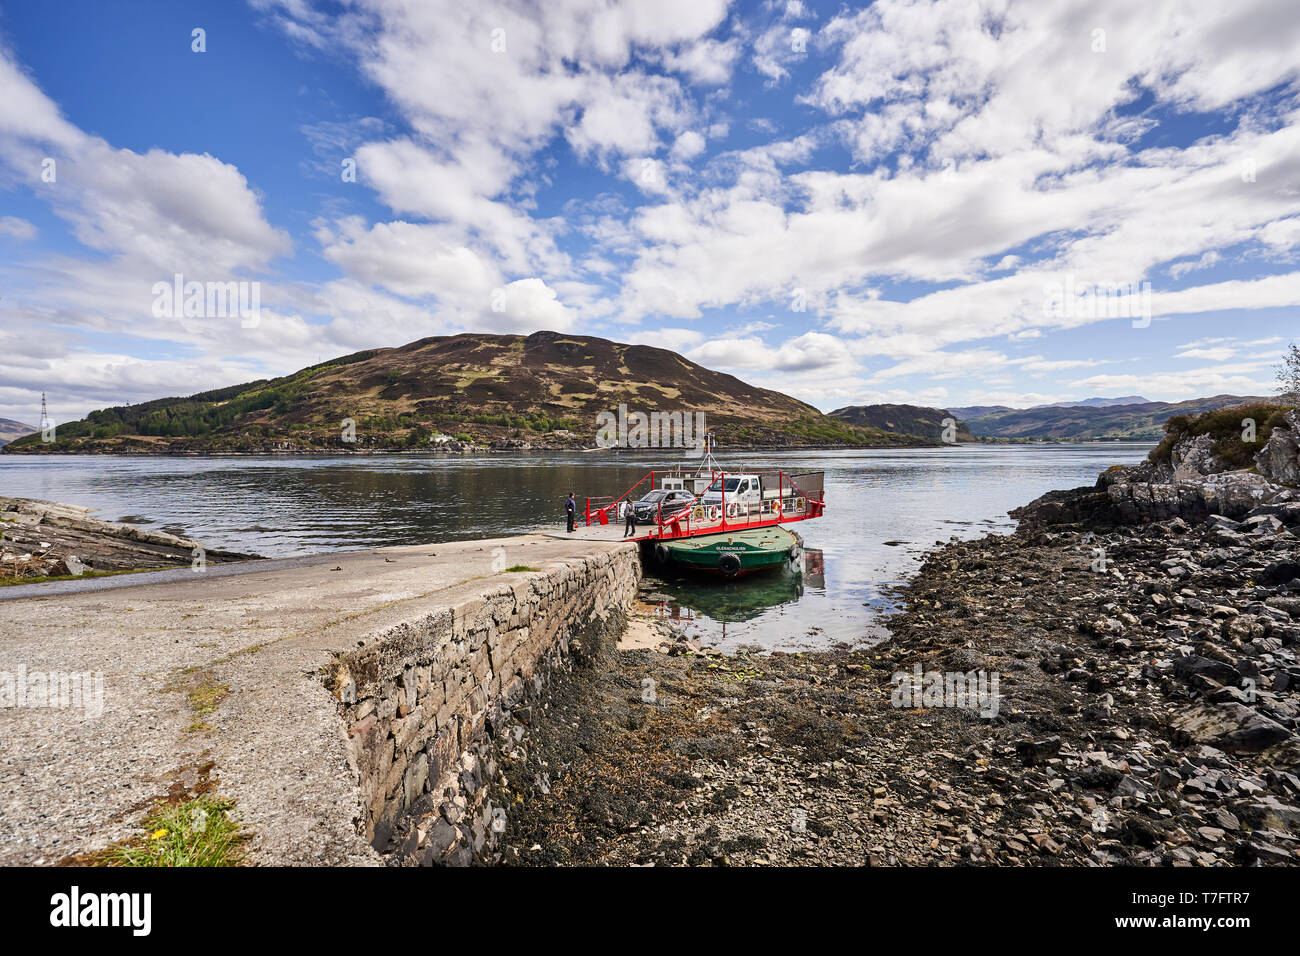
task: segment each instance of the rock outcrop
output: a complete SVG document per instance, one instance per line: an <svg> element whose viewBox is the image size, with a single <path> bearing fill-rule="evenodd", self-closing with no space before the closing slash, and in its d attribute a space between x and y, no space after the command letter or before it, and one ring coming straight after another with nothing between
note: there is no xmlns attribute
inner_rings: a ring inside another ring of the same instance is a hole
<svg viewBox="0 0 1300 956"><path fill-rule="evenodd" d="M1209 474L1216 474L1227 470L1227 464L1214 454L1215 438L1210 435L1200 435L1180 443L1172 451L1171 460L1174 480L1185 480Z"/></svg>
<svg viewBox="0 0 1300 956"><path fill-rule="evenodd" d="M1256 507L1277 501L1292 500L1293 493L1274 484L1261 476L1245 472L1226 472L1166 483L1139 481L1114 481L1105 488L1120 522L1129 523L1180 518L1190 521L1199 521L1211 515L1220 515L1235 519L1249 515Z"/></svg>
<svg viewBox="0 0 1300 956"><path fill-rule="evenodd" d="M250 559L257 556L205 548L200 541L166 532L95 519L88 508L32 499L0 497L0 577L5 579L71 575L77 576L86 571L110 572L191 565L197 560L213 563Z"/></svg>
<svg viewBox="0 0 1300 956"><path fill-rule="evenodd" d="M1260 514L1266 506L1282 506L1300 502L1300 491L1286 487L1264 475L1242 470L1214 470L1223 464L1210 453L1205 435L1181 443L1173 451L1172 464L1147 461L1135 466L1115 466L1101 473L1095 486L1049 493L1010 513L1026 527L1040 528L1058 525L1087 524L1107 527L1179 518L1195 523L1216 515L1236 520ZM1285 452L1273 449L1279 461L1285 465ZM1275 445L1272 439L1261 456ZM1285 448L1285 437L1277 444Z"/></svg>
<svg viewBox="0 0 1300 956"><path fill-rule="evenodd" d="M1300 487L1300 410L1293 409L1284 416L1287 428L1273 428L1268 442L1256 457L1256 463L1259 473L1275 483L1292 487Z"/></svg>

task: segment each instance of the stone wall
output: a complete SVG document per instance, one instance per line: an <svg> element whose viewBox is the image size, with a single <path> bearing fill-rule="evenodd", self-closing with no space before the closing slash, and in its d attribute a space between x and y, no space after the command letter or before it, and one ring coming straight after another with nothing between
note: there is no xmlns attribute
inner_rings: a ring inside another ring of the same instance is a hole
<svg viewBox="0 0 1300 956"><path fill-rule="evenodd" d="M492 788L500 775L494 756L503 737L521 734L515 712L535 705L584 641L597 641L622 628L641 571L636 547L630 546L532 572L496 575L459 601L419 619L394 626L352 651L336 655L326 681L338 700L351 755L359 775L364 833L375 849L406 862L465 864L491 854L502 813L492 806Z"/></svg>

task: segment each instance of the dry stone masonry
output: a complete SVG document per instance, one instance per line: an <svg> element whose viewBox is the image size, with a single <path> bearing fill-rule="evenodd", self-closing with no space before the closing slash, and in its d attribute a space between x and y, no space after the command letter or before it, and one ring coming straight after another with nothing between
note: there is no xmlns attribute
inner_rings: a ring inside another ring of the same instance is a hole
<svg viewBox="0 0 1300 956"><path fill-rule="evenodd" d="M522 737L527 710L544 700L549 682L560 677L582 645L606 639L621 629L640 576L637 550L629 548L572 560L543 572L518 572L502 575L472 598L389 628L350 652L336 655L326 681L338 700L350 752L359 776L363 832L374 848L395 861L461 865L489 857L504 822L504 809L493 804L492 792L501 775L496 755Z"/></svg>

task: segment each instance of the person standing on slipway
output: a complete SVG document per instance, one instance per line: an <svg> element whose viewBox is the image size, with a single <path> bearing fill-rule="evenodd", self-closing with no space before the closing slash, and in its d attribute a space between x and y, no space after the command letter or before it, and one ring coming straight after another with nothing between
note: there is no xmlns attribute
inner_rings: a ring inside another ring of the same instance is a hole
<svg viewBox="0 0 1300 956"><path fill-rule="evenodd" d="M567 531L572 534L575 530L576 504L574 494L570 493L565 505L567 517Z"/></svg>

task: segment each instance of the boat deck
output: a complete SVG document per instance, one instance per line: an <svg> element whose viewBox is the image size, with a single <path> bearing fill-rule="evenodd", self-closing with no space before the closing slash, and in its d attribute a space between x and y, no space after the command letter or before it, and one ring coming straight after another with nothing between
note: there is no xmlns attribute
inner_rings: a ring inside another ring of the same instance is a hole
<svg viewBox="0 0 1300 956"><path fill-rule="evenodd" d="M593 523L589 525L583 524L581 518L575 531L569 533L562 527L547 526L535 532L555 537L604 542L653 540L678 541L699 537L726 534L735 534L779 528L809 519L815 515L798 514L781 517L766 516L748 521L743 519L694 527L688 522L676 524L676 534L666 525L662 535L658 524L638 523L635 534L624 536L625 524L620 520L605 524Z"/></svg>
<svg viewBox="0 0 1300 956"><path fill-rule="evenodd" d="M658 539L658 526L639 524L635 535L624 537L624 526L622 522L605 525L595 524L588 526L579 525L574 532L568 534L563 527L541 529L540 533L559 538L569 538L577 540L609 542L649 540Z"/></svg>

